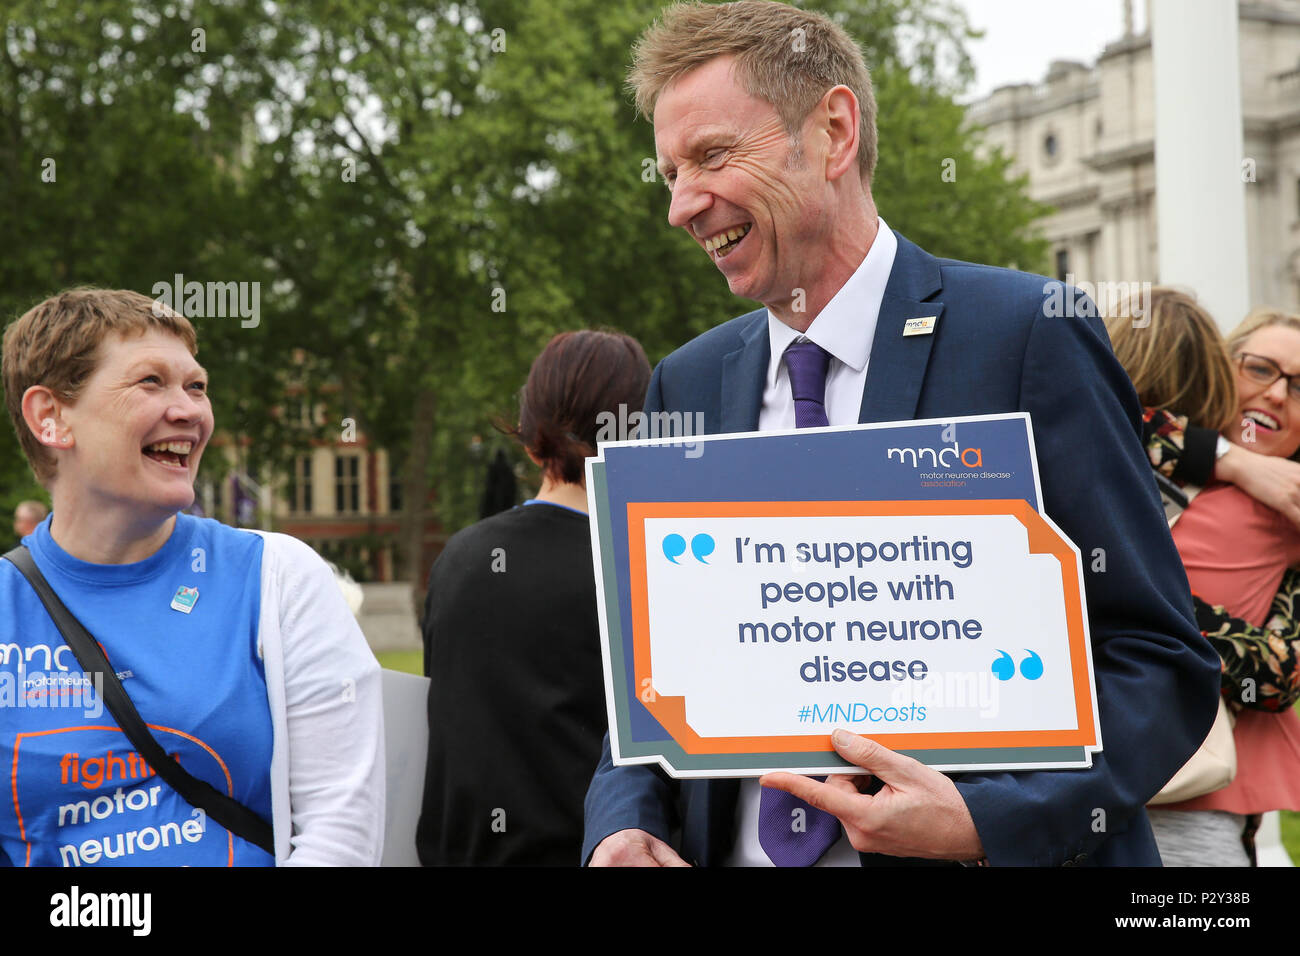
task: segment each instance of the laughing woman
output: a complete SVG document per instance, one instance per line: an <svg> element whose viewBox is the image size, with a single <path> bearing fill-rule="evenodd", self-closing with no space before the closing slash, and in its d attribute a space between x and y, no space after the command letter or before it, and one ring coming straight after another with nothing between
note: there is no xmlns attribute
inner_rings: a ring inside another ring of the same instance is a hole
<svg viewBox="0 0 1300 956"><path fill-rule="evenodd" d="M1282 515L1292 496L1285 491L1300 447L1300 317L1264 310L1251 314L1224 343L1212 318L1191 297L1167 288L1154 290L1148 324L1137 327L1118 316L1107 323L1116 354L1129 373L1144 406L1185 416L1180 420L1149 410L1148 423L1163 421L1148 437L1153 467L1166 478L1207 484L1203 490L1165 487L1166 497L1185 507L1171 531L1196 597L1198 620L1223 660L1223 695L1238 715L1233 734L1237 773L1227 787L1147 810L1165 866L1249 865L1253 858L1252 838L1258 815L1277 809L1300 809L1300 722L1291 708L1296 698L1295 576L1286 570L1300 566L1300 530ZM1214 431L1207 431L1194 442L1181 426L1189 422L1223 432L1216 452ZM1232 454L1242 460L1231 485L1219 468ZM1267 480L1244 480L1249 471Z"/></svg>
<svg viewBox="0 0 1300 956"><path fill-rule="evenodd" d="M215 426L193 328L185 318L134 292L75 289L42 302L7 327L2 350L6 403L28 462L53 499L53 513L22 542L38 574L100 647L131 703L161 748L153 761L145 731L125 732L110 712L80 690L82 653L72 650L75 623L58 624L15 559L0 562L0 677L18 688L18 706L0 706L0 762L12 770L12 800L0 801L0 866L189 865L377 865L382 845L384 800L379 671L325 563L306 545L285 535L245 531L186 515L202 455ZM163 753L209 788L196 798ZM227 799L243 807L235 816L214 806Z"/></svg>

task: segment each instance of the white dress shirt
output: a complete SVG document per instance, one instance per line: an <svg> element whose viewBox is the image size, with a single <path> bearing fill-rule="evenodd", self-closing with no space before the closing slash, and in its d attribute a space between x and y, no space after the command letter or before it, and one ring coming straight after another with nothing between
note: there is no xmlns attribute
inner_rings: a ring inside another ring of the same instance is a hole
<svg viewBox="0 0 1300 956"><path fill-rule="evenodd" d="M826 378L825 404L829 425L857 424L866 380L868 360L884 293L897 250L897 239L882 219L878 219L878 233L867 255L850 278L802 334L768 313L768 330L771 353L758 425L759 430L795 429L794 402L783 352L791 343L802 338L816 343L831 355Z"/></svg>
<svg viewBox="0 0 1300 956"><path fill-rule="evenodd" d="M897 249L897 240L882 218L878 220L878 233L863 261L802 335L768 313L768 328L771 353L758 426L760 431L796 428L794 401L783 352L792 342L802 338L815 342L831 355L826 377L825 406L829 425L858 424L865 387L868 361L883 297ZM757 839L761 790L756 778L743 779L737 806L735 839L727 861L728 866L773 866ZM860 866L859 856L843 834L816 865L821 866Z"/></svg>

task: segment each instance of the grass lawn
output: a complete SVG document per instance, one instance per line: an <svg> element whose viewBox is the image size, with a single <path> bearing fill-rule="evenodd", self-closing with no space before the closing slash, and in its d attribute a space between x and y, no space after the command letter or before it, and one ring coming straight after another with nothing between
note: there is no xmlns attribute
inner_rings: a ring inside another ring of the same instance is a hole
<svg viewBox="0 0 1300 956"><path fill-rule="evenodd" d="M1300 865L1300 813L1289 811L1281 811L1280 820L1282 842L1293 861Z"/></svg>
<svg viewBox="0 0 1300 956"><path fill-rule="evenodd" d="M1300 812L1282 810L1280 814L1280 826L1282 843L1293 861L1300 867ZM1300 715L1300 702L1295 707L1296 712Z"/></svg>
<svg viewBox="0 0 1300 956"><path fill-rule="evenodd" d="M410 651L388 651L375 654L382 668L423 676L423 650L412 650Z"/></svg>
<svg viewBox="0 0 1300 956"><path fill-rule="evenodd" d="M1282 810L1280 814L1281 841L1294 862L1300 867L1300 812ZM1297 713L1300 713L1300 702L1295 707Z"/></svg>
<svg viewBox="0 0 1300 956"><path fill-rule="evenodd" d="M381 665L386 668L418 675L423 674L423 653L420 649L412 651L395 651L383 652L376 655ZM1282 810L1280 823L1282 842L1293 860L1300 866L1300 813Z"/></svg>

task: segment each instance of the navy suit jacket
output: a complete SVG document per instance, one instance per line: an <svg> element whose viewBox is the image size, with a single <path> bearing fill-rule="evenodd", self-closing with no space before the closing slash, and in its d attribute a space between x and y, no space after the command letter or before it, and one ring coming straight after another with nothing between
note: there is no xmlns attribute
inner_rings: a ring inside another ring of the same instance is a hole
<svg viewBox="0 0 1300 956"><path fill-rule="evenodd" d="M1173 543L1141 443L1137 397L1088 298L1044 277L932 257L901 236L880 310L859 419L863 423L1015 412L1030 412L1039 465L1044 509L1082 551L1103 748L1090 769L967 773L954 776L991 865L1160 865L1160 860L1143 806L1195 752L1215 720L1220 660L1195 626L1187 580ZM737 780L672 780L657 767L612 765L608 739L587 796L583 860L608 834L637 827L670 842L680 833L679 851L689 863L719 865L732 846ZM770 351L765 309L715 327L666 357L654 370L645 411L702 412L707 433L756 431ZM933 335L902 336L906 319L938 315ZM864 863L898 862L863 854Z"/></svg>

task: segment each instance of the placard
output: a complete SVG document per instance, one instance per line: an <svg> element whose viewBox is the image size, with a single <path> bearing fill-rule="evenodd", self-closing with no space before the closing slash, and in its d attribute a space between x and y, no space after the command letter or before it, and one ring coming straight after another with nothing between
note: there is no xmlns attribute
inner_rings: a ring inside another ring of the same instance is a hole
<svg viewBox="0 0 1300 956"><path fill-rule="evenodd" d="M1101 746L1079 551L1040 509L1041 498L1028 414L604 443L586 466L613 756L617 764L660 762L673 776L749 776L775 770L828 774L851 768L829 746L832 729L850 729L941 770L1087 768Z"/></svg>

